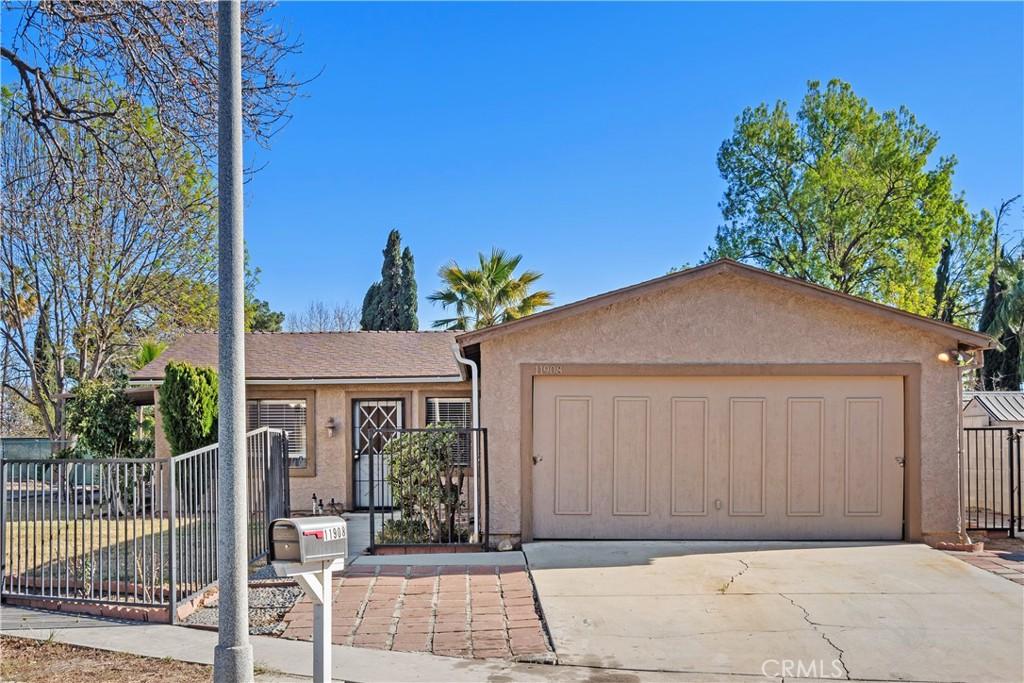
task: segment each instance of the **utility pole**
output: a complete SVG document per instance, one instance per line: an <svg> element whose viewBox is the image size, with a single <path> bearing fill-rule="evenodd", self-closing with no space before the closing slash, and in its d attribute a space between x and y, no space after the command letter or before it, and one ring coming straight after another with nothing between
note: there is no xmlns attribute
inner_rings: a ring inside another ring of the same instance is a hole
<svg viewBox="0 0 1024 683"><path fill-rule="evenodd" d="M247 510L245 421L243 181L240 0L218 0L218 186L219 208L218 225L219 359L219 446L217 518L217 570L219 589L218 643L214 658L214 679L216 683L247 683L254 679L252 651L248 633L247 558Z"/></svg>

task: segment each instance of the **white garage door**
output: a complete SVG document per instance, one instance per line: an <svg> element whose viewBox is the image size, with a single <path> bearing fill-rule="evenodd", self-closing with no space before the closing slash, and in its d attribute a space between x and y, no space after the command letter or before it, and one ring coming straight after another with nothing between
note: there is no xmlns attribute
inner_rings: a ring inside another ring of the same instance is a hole
<svg viewBox="0 0 1024 683"><path fill-rule="evenodd" d="M535 538L631 539L778 539L782 540L899 539L903 532L903 410L902 377L537 377L534 386L533 530Z"/></svg>

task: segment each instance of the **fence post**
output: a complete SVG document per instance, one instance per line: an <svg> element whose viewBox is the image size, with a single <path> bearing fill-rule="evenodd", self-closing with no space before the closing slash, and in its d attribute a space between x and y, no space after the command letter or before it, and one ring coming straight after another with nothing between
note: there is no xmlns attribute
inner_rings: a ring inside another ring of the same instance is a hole
<svg viewBox="0 0 1024 683"><path fill-rule="evenodd" d="M166 460L169 473L169 499L168 516L169 560L170 592L169 601L170 618L168 623L177 624L177 558L176 521L176 481L175 462L172 457Z"/></svg>
<svg viewBox="0 0 1024 683"><path fill-rule="evenodd" d="M1020 513L1017 503L1019 503L1020 487L1018 479L1018 471L1017 464L1015 460L1018 456L1020 451L1020 441L1021 433L1018 431L1011 431L1009 438L1009 504L1010 508L1009 515L1009 523L1008 536L1013 539L1016 535L1017 523L1017 517Z"/></svg>

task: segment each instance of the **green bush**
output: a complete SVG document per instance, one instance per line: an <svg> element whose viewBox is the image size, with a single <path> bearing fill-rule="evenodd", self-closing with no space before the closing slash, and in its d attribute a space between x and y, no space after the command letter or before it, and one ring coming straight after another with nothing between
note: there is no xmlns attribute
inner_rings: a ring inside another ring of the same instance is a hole
<svg viewBox="0 0 1024 683"><path fill-rule="evenodd" d="M84 382L75 389L66 406L66 418L69 431L77 437L73 448L64 453L62 457L82 457L87 456L103 458L150 457L152 440L141 425L136 407L130 402L125 393L126 382L122 379L113 381L93 380Z"/></svg>
<svg viewBox="0 0 1024 683"><path fill-rule="evenodd" d="M196 367L188 363L171 361L166 365L164 381L159 390L160 406L164 432L174 455L188 452L211 444L217 441L218 391L218 380L216 372L212 368Z"/></svg>
<svg viewBox="0 0 1024 683"><path fill-rule="evenodd" d="M438 424L422 431L404 433L394 437L385 445L384 452L389 459L389 469L387 477L395 504L401 511L406 530L412 529L417 521L426 527L425 539L405 542L454 542L464 537L464 530L456 528L456 519L461 506L461 497L466 470L458 464L456 456L457 435L449 425Z"/></svg>

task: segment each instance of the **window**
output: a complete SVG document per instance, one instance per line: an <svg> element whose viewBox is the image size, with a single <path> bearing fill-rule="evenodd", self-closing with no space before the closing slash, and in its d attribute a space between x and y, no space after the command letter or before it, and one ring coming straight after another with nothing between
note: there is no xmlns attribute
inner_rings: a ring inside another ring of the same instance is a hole
<svg viewBox="0 0 1024 683"><path fill-rule="evenodd" d="M265 427L284 430L287 436L290 467L301 469L307 467L307 416L305 399L260 399L247 401L247 431Z"/></svg>
<svg viewBox="0 0 1024 683"><path fill-rule="evenodd" d="M470 398L427 398L426 424L447 423L459 427L472 427L471 407Z"/></svg>
<svg viewBox="0 0 1024 683"><path fill-rule="evenodd" d="M472 427L471 402L470 398L426 398L426 425L444 423L455 427L466 428ZM458 434L456 461L463 466L471 466L470 445L472 437L470 433Z"/></svg>

